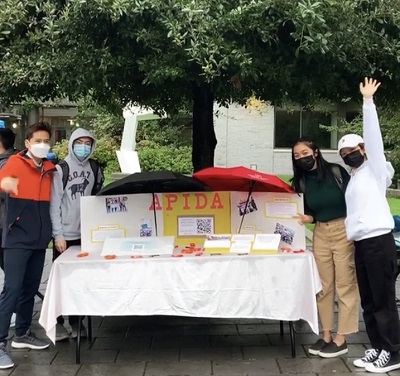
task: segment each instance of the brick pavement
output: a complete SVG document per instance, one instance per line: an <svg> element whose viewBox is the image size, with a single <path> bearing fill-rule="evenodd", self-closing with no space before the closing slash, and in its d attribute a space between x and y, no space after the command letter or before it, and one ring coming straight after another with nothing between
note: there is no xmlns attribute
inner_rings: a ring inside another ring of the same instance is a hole
<svg viewBox="0 0 400 376"><path fill-rule="evenodd" d="M82 348L81 365L75 365L75 348L73 340L62 342L43 351L9 350L17 366L12 369L0 372L0 376L164 376L252 376L289 374L304 375L328 375L337 374L341 376L353 374L360 376L368 374L353 367L352 360L367 348L368 341L364 325L360 316L360 332L348 337L349 355L334 359L323 359L308 356L306 349L317 338L306 325L297 328L297 359L290 358L290 342L287 334L282 338L279 334L279 324L273 321L263 320L230 320L155 316L157 317L129 317L93 318L93 341L83 340ZM51 265L51 253L48 252L41 290L44 294ZM35 309L33 326L40 336L45 334L37 322L41 303L37 298ZM393 372L389 375L400 375L400 372ZM4 277L0 274L1 284Z"/></svg>

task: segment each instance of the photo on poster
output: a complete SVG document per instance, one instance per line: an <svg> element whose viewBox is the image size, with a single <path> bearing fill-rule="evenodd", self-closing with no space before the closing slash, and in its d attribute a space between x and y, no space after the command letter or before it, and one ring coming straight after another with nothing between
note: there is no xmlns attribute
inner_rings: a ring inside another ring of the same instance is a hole
<svg viewBox="0 0 400 376"><path fill-rule="evenodd" d="M152 235L152 220L150 219L141 219L140 228L140 237L151 237Z"/></svg>
<svg viewBox="0 0 400 376"><path fill-rule="evenodd" d="M282 241L290 245L292 245L292 244L294 240L295 231L279 223L276 223L274 234L280 234L281 238L281 242Z"/></svg>
<svg viewBox="0 0 400 376"><path fill-rule="evenodd" d="M250 196L250 197L247 203L247 199L247 198L244 200L240 200L237 206L238 207L239 215L242 216L253 212L258 210L257 206L253 197L254 196ZM247 208L246 206L246 202L247 204Z"/></svg>
<svg viewBox="0 0 400 376"><path fill-rule="evenodd" d="M109 197L105 198L106 208L106 212L109 213L127 212L127 197L125 196L121 196L119 197Z"/></svg>

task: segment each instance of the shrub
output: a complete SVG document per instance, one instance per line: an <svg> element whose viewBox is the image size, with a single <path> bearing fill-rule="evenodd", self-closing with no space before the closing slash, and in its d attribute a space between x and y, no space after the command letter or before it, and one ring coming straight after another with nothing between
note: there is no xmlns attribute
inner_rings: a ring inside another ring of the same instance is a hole
<svg viewBox="0 0 400 376"><path fill-rule="evenodd" d="M139 159L142 171L146 171L161 170L165 169L186 174L192 174L191 148L187 146L181 146L177 147L173 146L161 145L144 143L144 146L141 142L138 146Z"/></svg>

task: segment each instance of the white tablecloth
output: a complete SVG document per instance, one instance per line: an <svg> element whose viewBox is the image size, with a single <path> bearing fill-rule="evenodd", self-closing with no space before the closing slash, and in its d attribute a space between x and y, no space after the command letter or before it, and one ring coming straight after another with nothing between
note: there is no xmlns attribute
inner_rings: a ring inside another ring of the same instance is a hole
<svg viewBox="0 0 400 376"><path fill-rule="evenodd" d="M92 252L85 258L76 257L80 247L71 247L56 260L52 267L48 282L39 322L44 327L49 338L54 342L56 318L61 315L119 316L142 315L165 315L222 318L253 318L291 321L301 319L306 320L314 332L318 334L318 321L316 301L316 294L322 289L314 259L311 253L242 256L238 255L229 255L215 256L205 255L198 257L192 255L178 258L163 256L151 258L133 259L120 257L113 260L106 260L100 256L100 252Z"/></svg>

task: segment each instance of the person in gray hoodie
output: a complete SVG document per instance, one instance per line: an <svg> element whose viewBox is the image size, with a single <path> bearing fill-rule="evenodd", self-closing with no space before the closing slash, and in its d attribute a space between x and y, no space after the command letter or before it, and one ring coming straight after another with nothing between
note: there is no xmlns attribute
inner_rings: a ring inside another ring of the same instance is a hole
<svg viewBox="0 0 400 376"><path fill-rule="evenodd" d="M80 197L94 195L101 189L104 179L101 167L99 163L90 158L96 146L96 141L92 133L82 128L79 128L72 133L69 141L68 150L68 154L64 161L60 161L56 166L56 171L53 177L51 193L50 211L53 233L53 261L68 248L72 246L81 245L80 207ZM61 315L57 320L56 333L56 342L69 338L70 334L64 326L64 319ZM71 337L76 338L77 334L78 320L78 316L69 316L69 323L71 327Z"/></svg>

